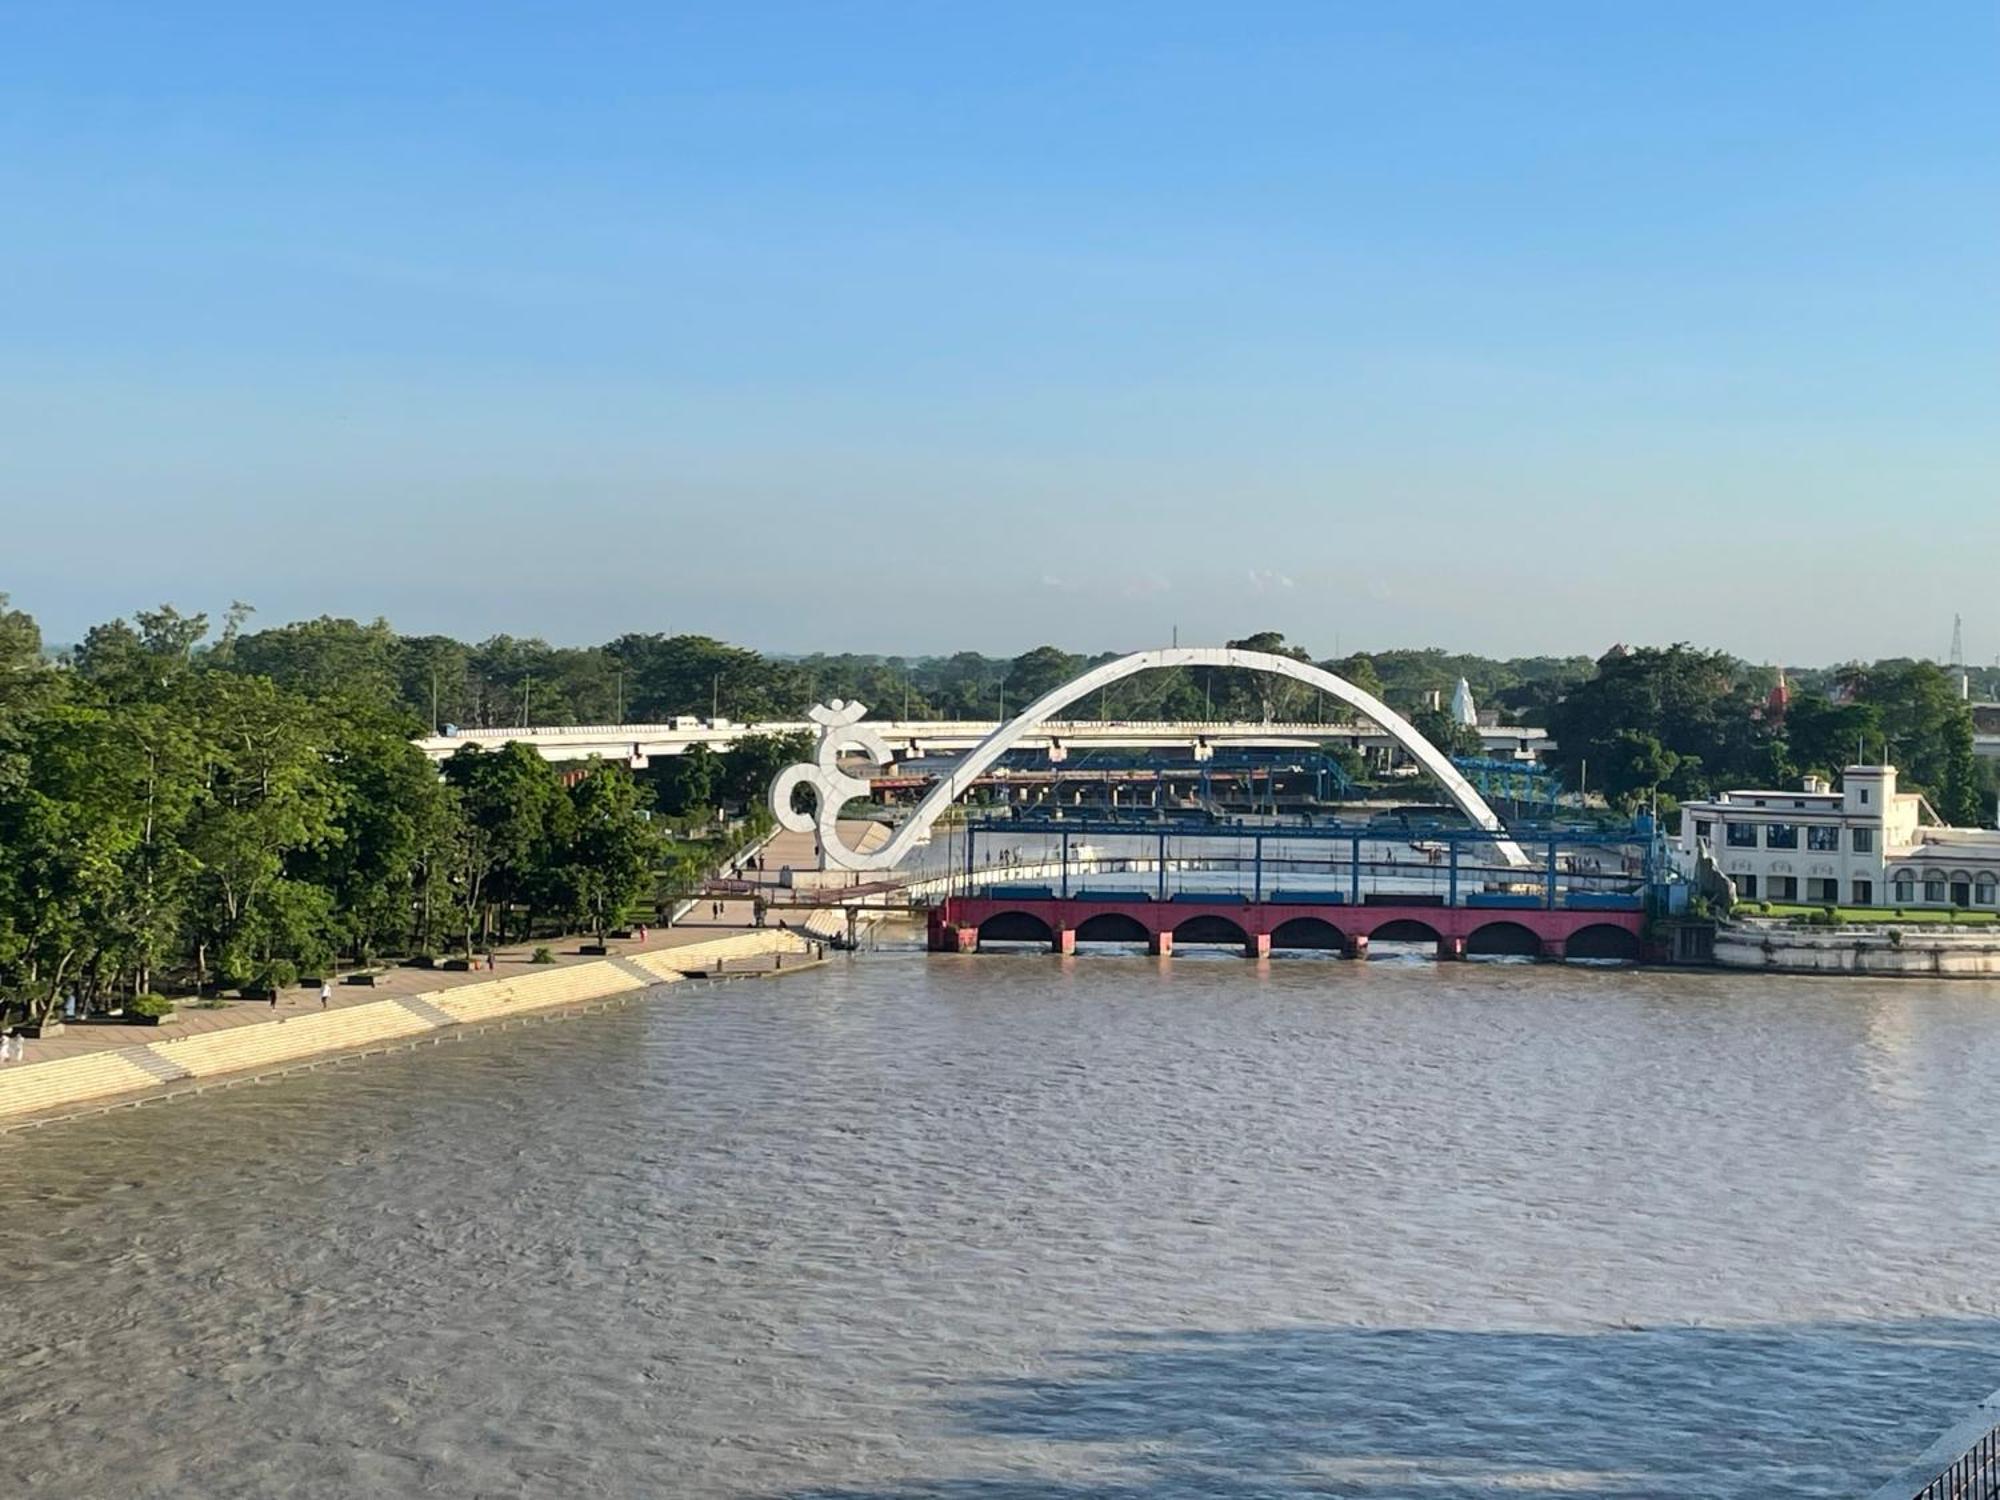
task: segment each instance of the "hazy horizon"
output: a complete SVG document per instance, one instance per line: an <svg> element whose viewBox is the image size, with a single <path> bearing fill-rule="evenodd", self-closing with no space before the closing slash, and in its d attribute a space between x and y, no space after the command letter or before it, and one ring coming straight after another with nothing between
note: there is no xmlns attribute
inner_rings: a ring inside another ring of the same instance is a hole
<svg viewBox="0 0 2000 1500"><path fill-rule="evenodd" d="M58 640L163 597L218 615L237 596L276 619L384 615L405 632L594 643L627 631L697 631L769 650L1018 651L1051 640L1206 643L1277 628L1320 655L1425 640L1487 655L1594 654L1613 642L1713 641L1754 662L1945 655L1956 611L1972 662L2000 658L2000 603L1989 577L2000 530L2000 10L1971 0L1907 7L1439 3L1402 7L1021 4L1001 12L914 6L421 10L362 1L323 13L217 5L12 7L0 76L8 335L0 351L0 584Z"/></svg>
<svg viewBox="0 0 2000 1500"><path fill-rule="evenodd" d="M411 630L392 618L335 614L331 617L366 625L383 618L398 635L410 637L441 635L473 646L502 635L519 640L537 639L554 649L587 649L606 646L623 634L704 635L778 659L817 655L939 660L965 650L996 660L1012 659L1037 647L1051 645L1085 658L1175 645L1173 637L1101 643L1053 636L1008 646L983 647L976 643L948 641L899 649L832 640L809 648L795 648L720 635L695 624L682 627L621 631L599 638L567 639L519 629L472 635L448 630ZM1339 636L1330 643L1287 637L1286 644L1307 650L1316 662L1358 653L1432 652L1497 660L1582 658L1595 661L1617 645L1633 648L1687 645L1700 650L1720 650L1752 666L1807 670L1837 667L1852 661L1871 661L1905 657L1947 664L1948 648L1930 652L1869 652L1857 657L1784 659L1749 655L1724 642L1689 639L1623 640L1563 649L1514 651L1436 641L1351 641ZM212 645L221 630L228 605L205 609L166 599L140 609L165 604L186 614L205 613L210 624L206 644ZM1218 647L1269 628L1248 624L1212 639L1193 639L1182 633L1180 645ZM253 611L240 627L247 633L308 622L321 616L276 619ZM39 616L46 651L66 651L80 644L81 636L57 636ZM1979 673L2000 666L2000 662L1984 663L1967 650L1966 668ZM94 624L133 616L133 608L108 614ZM25 601L17 595L7 598L10 608L27 608Z"/></svg>

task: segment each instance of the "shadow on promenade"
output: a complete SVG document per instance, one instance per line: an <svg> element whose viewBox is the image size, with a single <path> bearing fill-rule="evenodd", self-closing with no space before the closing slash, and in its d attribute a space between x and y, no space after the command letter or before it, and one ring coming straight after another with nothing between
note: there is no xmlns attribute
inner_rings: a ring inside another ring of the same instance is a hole
<svg viewBox="0 0 2000 1500"><path fill-rule="evenodd" d="M1303 1328L1261 1331L1131 1333L1057 1355L1048 1374L991 1381L942 1402L947 1428L1019 1447L983 1472L871 1487L794 1490L789 1500L1158 1500L1174 1497L1414 1496L1432 1500L1515 1500L1524 1495L1715 1500L1755 1497L1862 1497L2000 1383L2000 1323L1966 1320L1708 1327L1616 1328L1579 1333Z"/></svg>

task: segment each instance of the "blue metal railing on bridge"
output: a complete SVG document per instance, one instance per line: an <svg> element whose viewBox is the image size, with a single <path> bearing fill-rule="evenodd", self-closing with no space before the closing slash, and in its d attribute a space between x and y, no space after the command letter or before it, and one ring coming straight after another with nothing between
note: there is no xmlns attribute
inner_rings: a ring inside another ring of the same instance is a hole
<svg viewBox="0 0 2000 1500"><path fill-rule="evenodd" d="M1049 893L1057 899L1072 899L1072 853L1079 844L1112 839L1135 841L1140 852L1108 856L1116 863L1151 862L1155 880L1150 899L1168 900L1170 870L1199 867L1248 875L1246 900L1267 900L1267 875L1333 879L1347 903L1362 903L1365 883L1378 888L1386 874L1400 894L1411 895L1413 880L1422 884L1421 898L1446 904L1549 909L1628 911L1642 908L1644 890L1653 883L1655 842L1649 821L1624 829L1519 826L1501 833L1405 820L1264 822L1162 816L1150 815L1061 817L1020 813L970 820L963 825L963 872L969 885L977 868L980 839L1042 837L1059 841L1061 880ZM1540 857L1531 869L1478 860L1476 853L1507 838ZM1381 846L1407 843L1423 861L1380 857ZM1326 857L1301 857L1286 845L1331 846ZM1189 900L1219 894L1213 891L1188 891ZM1209 848L1189 859L1187 844ZM1107 856L1100 850L1092 862L1101 865Z"/></svg>

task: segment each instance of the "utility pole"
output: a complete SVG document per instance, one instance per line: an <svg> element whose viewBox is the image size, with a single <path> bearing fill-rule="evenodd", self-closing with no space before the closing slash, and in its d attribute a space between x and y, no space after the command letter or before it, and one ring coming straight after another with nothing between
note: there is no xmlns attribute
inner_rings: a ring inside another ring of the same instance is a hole
<svg viewBox="0 0 2000 1500"><path fill-rule="evenodd" d="M430 672L432 708L431 721L432 734L435 738L439 733L439 697L438 674L434 664Z"/></svg>
<svg viewBox="0 0 2000 1500"><path fill-rule="evenodd" d="M624 668L621 664L617 670L616 713L616 723L624 723L623 691Z"/></svg>
<svg viewBox="0 0 2000 1500"><path fill-rule="evenodd" d="M710 720L712 726L719 715L719 672L712 679L711 711Z"/></svg>
<svg viewBox="0 0 2000 1500"><path fill-rule="evenodd" d="M530 718L530 706L532 687L532 673L524 676L522 715L521 727L525 728L529 726Z"/></svg>

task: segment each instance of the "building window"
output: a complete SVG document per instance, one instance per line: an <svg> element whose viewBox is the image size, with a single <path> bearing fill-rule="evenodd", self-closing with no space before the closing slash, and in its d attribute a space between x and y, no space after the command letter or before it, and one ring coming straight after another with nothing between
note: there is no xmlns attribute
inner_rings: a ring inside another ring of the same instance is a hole
<svg viewBox="0 0 2000 1500"><path fill-rule="evenodd" d="M1907 872L1898 872L1893 883L1893 899L1898 904L1907 904L1915 899L1915 879Z"/></svg>
<svg viewBox="0 0 2000 1500"><path fill-rule="evenodd" d="M1923 884L1924 902L1942 904L1948 900L1947 882L1941 873L1934 872L1926 872Z"/></svg>
<svg viewBox="0 0 2000 1500"><path fill-rule="evenodd" d="M1870 788L1863 787L1859 789L1859 800L1861 805L1865 806L1870 803Z"/></svg>
<svg viewBox="0 0 2000 1500"><path fill-rule="evenodd" d="M1734 848L1757 848L1757 825L1753 824L1730 822L1725 825L1727 846Z"/></svg>
<svg viewBox="0 0 2000 1500"><path fill-rule="evenodd" d="M1765 847L1775 849L1779 848L1794 849L1798 847L1798 825L1779 823L1767 824Z"/></svg>
<svg viewBox="0 0 2000 1500"><path fill-rule="evenodd" d="M1972 901L1972 882L1964 872L1954 872L1950 885L1950 898L1952 905L1962 908L1970 906Z"/></svg>
<svg viewBox="0 0 2000 1500"><path fill-rule="evenodd" d="M1696 838L1712 838L1712 820L1698 820L1694 824Z"/></svg>
<svg viewBox="0 0 2000 1500"><path fill-rule="evenodd" d="M1857 827L1851 830L1851 851L1857 854L1870 853L1874 852L1874 832L1873 828Z"/></svg>
<svg viewBox="0 0 2000 1500"><path fill-rule="evenodd" d="M1873 898L1872 881L1867 879L1854 879L1852 883L1852 900L1854 905L1864 907L1872 904Z"/></svg>
<svg viewBox="0 0 2000 1500"><path fill-rule="evenodd" d="M1735 883L1741 896L1745 898L1754 899L1758 894L1757 888L1758 884L1757 877L1753 874L1745 874L1734 877Z"/></svg>
<svg viewBox="0 0 2000 1500"><path fill-rule="evenodd" d="M1838 826L1828 825L1811 825L1806 828L1807 849L1817 852L1837 852L1840 846Z"/></svg>
<svg viewBox="0 0 2000 1500"><path fill-rule="evenodd" d="M1977 879L1975 897L1977 904L1988 906L1995 905L2000 898L2000 883L1996 883L1996 878L1990 874L1981 874Z"/></svg>
<svg viewBox="0 0 2000 1500"><path fill-rule="evenodd" d="M1830 878L1807 878L1807 900L1814 903L1833 904L1838 903L1838 882Z"/></svg>
<svg viewBox="0 0 2000 1500"><path fill-rule="evenodd" d="M1797 878L1792 876L1773 876L1770 880L1769 898L1775 900L1790 901L1797 899Z"/></svg>

